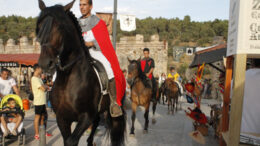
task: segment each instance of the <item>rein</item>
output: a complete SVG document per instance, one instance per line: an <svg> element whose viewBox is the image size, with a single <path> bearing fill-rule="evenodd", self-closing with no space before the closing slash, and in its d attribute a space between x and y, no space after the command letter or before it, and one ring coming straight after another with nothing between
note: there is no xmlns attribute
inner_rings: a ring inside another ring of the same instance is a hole
<svg viewBox="0 0 260 146"><path fill-rule="evenodd" d="M83 57L82 56L82 55L79 56L67 64L68 65L62 66L61 64L60 55L58 55L56 59L57 60L56 63L57 61L56 66L60 71L64 71L74 64Z"/></svg>

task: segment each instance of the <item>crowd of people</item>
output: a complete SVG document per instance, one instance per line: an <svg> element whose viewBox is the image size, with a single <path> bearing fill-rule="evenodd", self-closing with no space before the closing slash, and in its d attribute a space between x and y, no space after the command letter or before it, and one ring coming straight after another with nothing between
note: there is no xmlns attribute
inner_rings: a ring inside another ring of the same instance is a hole
<svg viewBox="0 0 260 146"><path fill-rule="evenodd" d="M31 79L31 90L33 98L33 103L35 111L34 128L35 126L35 139L39 139L39 124L47 126L47 117L46 104L47 100L46 95L48 90L50 90L50 87L43 83L47 80L46 79L42 72L41 68L37 65L34 66L34 71L33 75ZM1 117L1 123L3 126L3 136L7 136L11 134L16 136L19 131L17 130L21 123L24 117L24 115L21 111L17 113L10 113L2 114ZM15 94L19 96L20 96L20 91L17 86L17 84L15 80L11 75L11 71L5 68L1 68L0 85L0 98L2 101L2 98L11 94ZM8 98L7 103L1 110L2 112L7 111L16 111L20 110L20 107L17 107L18 105L17 101L14 98L10 97L12 98ZM11 129L9 129L7 125L9 123L15 123L15 126ZM46 136L50 136L52 135L46 132Z"/></svg>

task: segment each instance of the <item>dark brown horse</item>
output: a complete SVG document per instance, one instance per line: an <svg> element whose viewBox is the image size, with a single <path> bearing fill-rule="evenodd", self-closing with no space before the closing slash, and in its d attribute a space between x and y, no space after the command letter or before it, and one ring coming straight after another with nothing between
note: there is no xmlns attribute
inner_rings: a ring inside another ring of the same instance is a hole
<svg viewBox="0 0 260 146"><path fill-rule="evenodd" d="M178 98L181 95L180 90L177 83L171 78L167 78L169 79L166 79L162 87L165 88L161 90L163 90L165 94L167 99L168 99L168 113L172 112L173 115L174 113L174 109L175 107L177 112Z"/></svg>
<svg viewBox="0 0 260 146"><path fill-rule="evenodd" d="M132 103L132 125L130 133L130 135L134 136L134 131L135 129L134 124L136 116L136 110L138 106L142 106L145 108L145 112L144 117L145 118L144 133L147 133L148 131L149 117L149 109L152 96L152 83L150 79L146 77L144 73L142 72L141 67L140 60L131 60L127 59L129 60L128 73L128 83L130 84L131 88L131 96L130 96ZM153 104L153 116L155 113L157 101L154 101ZM153 118L152 122L153 124L156 122L154 118Z"/></svg>
<svg viewBox="0 0 260 146"><path fill-rule="evenodd" d="M38 62L44 71L52 72L57 71L57 77L53 86L50 100L56 115L56 120L64 141L64 146L74 146L78 145L79 140L82 135L89 126L93 124L91 133L87 141L89 146L93 146L93 139L95 131L99 123L100 117L101 114L109 110L110 101L108 96L104 96L102 101L101 98L101 94L100 87L97 76L93 68L92 59L87 48L85 47L81 29L75 16L69 11L73 5L74 1L65 6L57 5L50 7L46 7L42 0L39 0L39 5L41 12L37 21L36 33L41 45L41 54ZM116 146L124 145L124 139L126 123L124 115L116 118L112 118L109 111L108 113L106 118L111 145ZM71 132L71 126L72 122L77 122L76 128ZM99 109L99 104L102 107Z"/></svg>

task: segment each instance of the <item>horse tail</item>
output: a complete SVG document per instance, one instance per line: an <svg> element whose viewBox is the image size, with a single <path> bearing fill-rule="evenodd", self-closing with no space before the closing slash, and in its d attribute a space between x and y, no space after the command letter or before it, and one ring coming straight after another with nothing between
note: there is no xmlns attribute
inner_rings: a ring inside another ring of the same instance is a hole
<svg viewBox="0 0 260 146"><path fill-rule="evenodd" d="M110 114L108 113L107 119L106 122L107 120L108 131L107 131L111 141L111 145L114 146L121 146L125 145L125 141L126 125L126 114L122 107L123 115L118 117L112 118Z"/></svg>

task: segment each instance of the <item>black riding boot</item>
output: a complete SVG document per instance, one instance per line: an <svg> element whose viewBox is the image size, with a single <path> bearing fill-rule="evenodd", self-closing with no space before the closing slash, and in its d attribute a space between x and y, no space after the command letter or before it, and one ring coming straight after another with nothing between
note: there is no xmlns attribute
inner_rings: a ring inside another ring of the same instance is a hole
<svg viewBox="0 0 260 146"><path fill-rule="evenodd" d="M156 94L157 90L156 81L153 77L152 80L152 96L151 101L154 102L156 101Z"/></svg>
<svg viewBox="0 0 260 146"><path fill-rule="evenodd" d="M109 81L109 85L108 89L110 98L110 111L111 117L118 117L122 115L123 113L121 107L117 104L116 99L116 87L115 80L114 78L110 80Z"/></svg>

